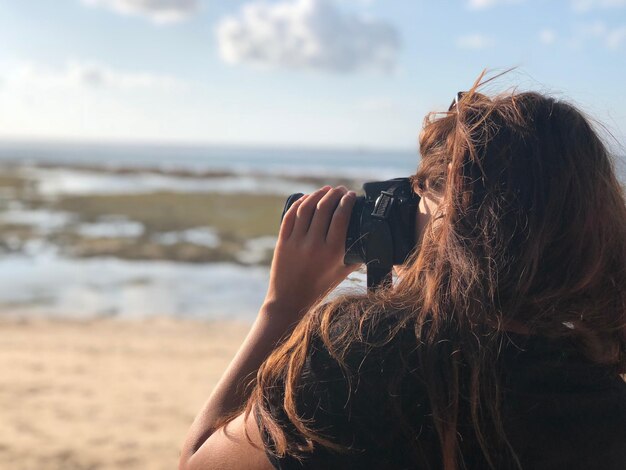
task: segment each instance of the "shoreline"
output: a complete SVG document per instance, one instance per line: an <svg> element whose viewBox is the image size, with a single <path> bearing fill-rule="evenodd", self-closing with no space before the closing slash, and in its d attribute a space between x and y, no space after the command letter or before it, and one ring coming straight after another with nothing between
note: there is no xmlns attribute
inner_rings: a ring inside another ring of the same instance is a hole
<svg viewBox="0 0 626 470"><path fill-rule="evenodd" d="M195 416L226 368L250 328L250 323L236 320L195 320L154 317L139 319L71 319L11 316L0 318L0 367L3 371L0 382L0 468L56 470L79 469L176 469L181 442Z"/></svg>

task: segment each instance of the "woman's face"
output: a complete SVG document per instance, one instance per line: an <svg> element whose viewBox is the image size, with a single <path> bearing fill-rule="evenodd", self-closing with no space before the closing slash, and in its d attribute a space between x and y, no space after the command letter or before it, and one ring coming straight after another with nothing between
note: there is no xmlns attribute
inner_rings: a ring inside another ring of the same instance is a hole
<svg viewBox="0 0 626 470"><path fill-rule="evenodd" d="M423 236L425 228L431 219L434 213L436 212L439 205L440 199L431 194L424 194L420 199L417 212L416 221L416 234L415 232L416 242L419 244Z"/></svg>
<svg viewBox="0 0 626 470"><path fill-rule="evenodd" d="M441 201L442 195L436 194L432 191L428 191L421 194L417 193L420 197L420 200L417 212L416 227L416 243L419 244L423 236L425 228L434 214L436 213ZM451 163L448 163L448 172L451 168Z"/></svg>
<svg viewBox="0 0 626 470"><path fill-rule="evenodd" d="M416 215L415 238L417 245L421 242L425 229L433 216L436 212L440 202L440 198L431 194L425 194L421 196ZM404 269L403 265L393 266L397 276L401 276Z"/></svg>

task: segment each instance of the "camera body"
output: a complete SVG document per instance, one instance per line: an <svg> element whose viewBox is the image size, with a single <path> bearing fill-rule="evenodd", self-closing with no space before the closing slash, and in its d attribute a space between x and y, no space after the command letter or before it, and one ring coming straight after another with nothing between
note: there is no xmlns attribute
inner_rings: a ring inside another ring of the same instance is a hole
<svg viewBox="0 0 626 470"><path fill-rule="evenodd" d="M396 178L392 180L368 182L363 185L365 195L357 197L352 212L346 238L346 252L344 258L345 264L356 264L365 263L368 270L368 286L372 288L391 282L391 272L393 265L403 264L415 247L416 237L415 230L417 209L420 199L413 189L409 178ZM289 208L303 194L297 193L288 197L283 212L283 216Z"/></svg>

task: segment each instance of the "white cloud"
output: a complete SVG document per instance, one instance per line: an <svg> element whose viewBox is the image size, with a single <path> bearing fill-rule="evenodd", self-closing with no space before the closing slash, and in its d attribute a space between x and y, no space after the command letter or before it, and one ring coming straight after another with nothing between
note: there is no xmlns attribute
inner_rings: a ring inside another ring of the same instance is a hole
<svg viewBox="0 0 626 470"><path fill-rule="evenodd" d="M520 3L525 0L469 0L468 5L469 8L475 10L487 9L495 6L501 4L507 4Z"/></svg>
<svg viewBox="0 0 626 470"><path fill-rule="evenodd" d="M464 49L482 49L490 47L494 45L495 41L491 37L478 33L473 34L465 35L458 38L456 42L457 47Z"/></svg>
<svg viewBox="0 0 626 470"><path fill-rule="evenodd" d="M614 49L621 47L622 43L626 43L626 25L612 30L609 30L605 38L605 42L608 47Z"/></svg>
<svg viewBox="0 0 626 470"><path fill-rule="evenodd" d="M626 8L626 0L571 0L571 4L573 9L578 12L586 12L595 9Z"/></svg>
<svg viewBox="0 0 626 470"><path fill-rule="evenodd" d="M387 23L342 12L328 0L296 0L292 2L283 1L276 3L253 2L244 6L237 16L230 16L222 19L217 26L217 36L221 58L229 64L247 63L261 66L300 69L318 69L335 72L350 72L367 69L389 71L394 68L400 40L396 29Z"/></svg>
<svg viewBox="0 0 626 470"><path fill-rule="evenodd" d="M184 133L193 122L181 125L186 110L182 106L176 111L178 103L188 103L189 85L172 77L144 72L120 70L101 64L85 61L70 61L59 66L33 62L3 63L0 70L3 85L0 89L0 136L36 136L44 138L115 138L126 139L167 138L176 126Z"/></svg>
<svg viewBox="0 0 626 470"><path fill-rule="evenodd" d="M555 31L550 29L543 29L539 34L539 38L542 43L548 45L553 44L556 40L557 35Z"/></svg>
<svg viewBox="0 0 626 470"><path fill-rule="evenodd" d="M131 72L115 70L105 65L89 61L68 61L63 67L51 67L47 65L30 62L22 62L6 73L4 80L6 86L34 87L39 89L88 87L89 88L109 88L127 90L144 88L172 89L180 86L182 82L172 77L142 72Z"/></svg>
<svg viewBox="0 0 626 470"><path fill-rule="evenodd" d="M162 24L183 21L198 11L199 7L198 0L80 0L86 5L98 7L103 7L124 15L140 16L148 19L158 24Z"/></svg>
<svg viewBox="0 0 626 470"><path fill-rule="evenodd" d="M611 28L601 21L597 21L577 27L573 41L574 46L577 46L592 39L598 40L606 47L610 49L617 49L621 47L622 43L626 43L626 24L615 28Z"/></svg>

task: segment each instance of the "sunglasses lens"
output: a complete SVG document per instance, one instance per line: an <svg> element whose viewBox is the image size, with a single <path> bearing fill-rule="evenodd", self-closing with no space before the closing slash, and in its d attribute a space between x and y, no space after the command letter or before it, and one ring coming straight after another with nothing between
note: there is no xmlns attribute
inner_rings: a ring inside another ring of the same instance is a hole
<svg viewBox="0 0 626 470"><path fill-rule="evenodd" d="M452 110L456 105L457 107L458 102L461 100L465 93L465 92L460 91L462 92L458 92L451 104L449 108L449 111L453 111Z"/></svg>

